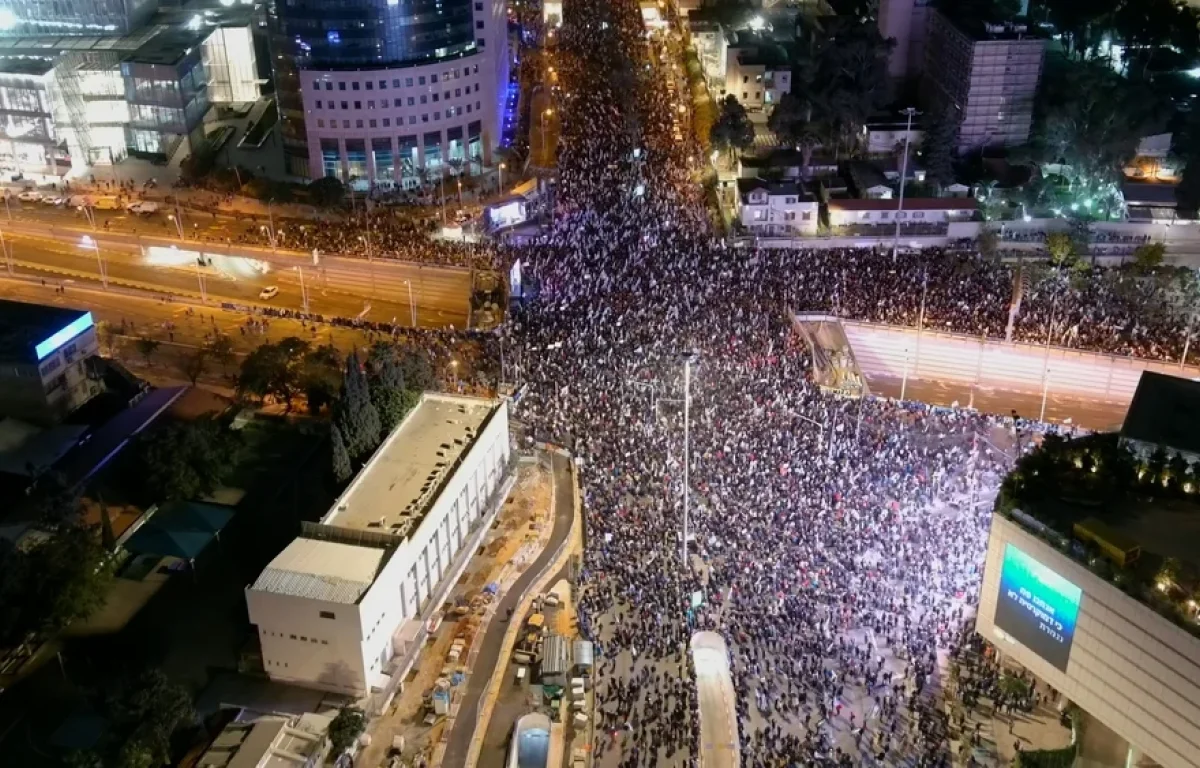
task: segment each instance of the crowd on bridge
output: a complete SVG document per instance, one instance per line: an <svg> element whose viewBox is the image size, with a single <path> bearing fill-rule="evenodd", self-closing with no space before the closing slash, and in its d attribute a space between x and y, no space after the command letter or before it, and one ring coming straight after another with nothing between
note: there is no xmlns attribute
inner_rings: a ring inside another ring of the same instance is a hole
<svg viewBox="0 0 1200 768"><path fill-rule="evenodd" d="M753 766L948 765L953 729L939 698L947 659L959 644L979 586L992 496L1012 456L999 448L1010 434L1000 420L968 411L827 394L812 384L809 352L790 326L788 310L818 309L913 325L921 312L932 327L1004 335L1012 291L1012 274L951 254L892 255L862 250L807 253L727 248L708 231L699 189L688 172L687 149L671 138L671 103L656 69L660 42L645 35L636 5L582 0L565 6L557 56L564 88L557 202L552 228L519 255L537 295L514 313L504 331L529 384L515 416L530 426L530 437L565 445L577 456L585 506L586 540L578 613L580 630L598 643L598 765L631 768L697 764L703 751L727 749L703 737L688 641L696 630L717 630L728 643L742 765ZM1040 314L1031 311L1019 334L1037 333ZM1025 299L1027 309L1042 305L1041 282ZM682 497L687 487L690 512L686 537Z"/></svg>

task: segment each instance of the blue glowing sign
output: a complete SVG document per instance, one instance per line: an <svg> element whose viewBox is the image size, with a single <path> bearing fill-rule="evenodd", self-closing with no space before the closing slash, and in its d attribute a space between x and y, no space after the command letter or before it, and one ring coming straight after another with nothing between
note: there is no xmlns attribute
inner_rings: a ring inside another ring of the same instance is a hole
<svg viewBox="0 0 1200 768"><path fill-rule="evenodd" d="M994 624L1064 673L1067 667L1077 619L1082 590L1011 544L1007 544L1004 555Z"/></svg>
<svg viewBox="0 0 1200 768"><path fill-rule="evenodd" d="M39 362L71 340L94 325L92 314L88 312L37 345L34 349Z"/></svg>

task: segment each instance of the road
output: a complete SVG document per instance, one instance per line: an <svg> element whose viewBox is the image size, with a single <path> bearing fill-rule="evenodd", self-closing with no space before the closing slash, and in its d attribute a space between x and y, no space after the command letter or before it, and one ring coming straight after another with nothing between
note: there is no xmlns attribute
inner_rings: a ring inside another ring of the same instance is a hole
<svg viewBox="0 0 1200 768"><path fill-rule="evenodd" d="M321 256L316 266L312 254L236 245L197 244L162 234L92 231L81 221L46 222L18 219L0 226L9 247L15 274L31 274L43 279L100 282L101 261L110 282L152 292L272 306L297 310L303 309L302 282L308 294L310 312L331 316L356 317L408 325L415 313L419 326L464 328L469 320L470 270L376 259L370 260ZM266 286L278 286L279 293L268 301L258 297ZM212 265L201 268L195 258L202 255Z"/></svg>
<svg viewBox="0 0 1200 768"><path fill-rule="evenodd" d="M508 661L499 659L502 642L508 627L507 622L493 621L481 641L474 669L468 680L461 705L451 730L442 764L446 766L464 766L475 733L481 698L488 686L494 669ZM539 557L525 570L496 606L496 615L500 616L515 608L539 573L556 556L561 545L571 533L574 514L573 479L570 459L555 453L551 457L555 481L554 510L554 524L549 540ZM511 620L521 621L523 617L514 614Z"/></svg>
<svg viewBox="0 0 1200 768"><path fill-rule="evenodd" d="M1037 418L1041 411L1041 396L1035 393L987 388L976 388L973 394L971 385L964 383L914 379L910 377L904 390L906 399L949 407L955 403L962 407L970 405L982 412L1009 415L1013 409L1023 418ZM1128 404L1100 401L1052 394L1047 398L1045 415L1047 421L1074 424L1091 430L1112 430L1120 428L1128 408ZM867 376L871 393L879 396L899 398L903 384L899 378Z"/></svg>
<svg viewBox="0 0 1200 768"><path fill-rule="evenodd" d="M690 645L693 659L699 704L701 733L700 768L737 768L740 764L740 739L738 733L734 691L729 661L729 652L724 640L717 632L703 631L693 635Z"/></svg>

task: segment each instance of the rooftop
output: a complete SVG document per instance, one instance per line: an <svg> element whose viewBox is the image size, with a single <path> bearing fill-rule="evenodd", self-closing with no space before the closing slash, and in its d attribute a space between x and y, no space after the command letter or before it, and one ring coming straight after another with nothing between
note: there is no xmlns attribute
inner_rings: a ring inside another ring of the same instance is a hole
<svg viewBox="0 0 1200 768"><path fill-rule="evenodd" d="M1200 454L1200 383L1190 379L1145 371L1141 377L1121 430L1121 437L1190 453Z"/></svg>
<svg viewBox="0 0 1200 768"><path fill-rule="evenodd" d="M1144 183L1126 182L1121 185L1122 195L1127 205L1146 205L1162 207L1173 207L1177 206L1176 184L1164 183Z"/></svg>
<svg viewBox="0 0 1200 768"><path fill-rule="evenodd" d="M369 589L388 551L382 548L356 545L306 538L297 538L269 563L250 588L258 591L337 603L354 604Z"/></svg>
<svg viewBox="0 0 1200 768"><path fill-rule="evenodd" d="M945 7L939 8L937 13L964 35L977 42L1008 41L1027 40L1044 44L1045 32L1036 24L1020 18L1004 19L995 18L989 19L976 13L977 8L973 6L970 12L954 12Z"/></svg>
<svg viewBox="0 0 1200 768"><path fill-rule="evenodd" d="M296 768L320 753L330 719L312 712L300 718L289 718L278 715L264 715L253 720L238 719L226 725L197 763L198 768Z"/></svg>
<svg viewBox="0 0 1200 768"><path fill-rule="evenodd" d="M53 350L48 342L55 341L58 345L69 340L91 326L91 314L82 310L4 300L0 300L0 360L27 362L35 362L48 354L47 349ZM60 339L53 339L58 334L65 331L78 321L78 329ZM39 346L43 354L39 355Z"/></svg>
<svg viewBox="0 0 1200 768"><path fill-rule="evenodd" d="M927 211L934 210L961 211L975 211L978 207L977 201L970 198L906 198L903 202L903 210ZM897 198L891 199L860 199L830 200L828 207L853 211L886 211L899 210L900 202Z"/></svg>
<svg viewBox="0 0 1200 768"><path fill-rule="evenodd" d="M794 181L769 182L758 178L750 179L738 179L737 184L740 196L745 200L746 196L757 190L765 190L769 196L795 196L802 202L810 200L803 186Z"/></svg>
<svg viewBox="0 0 1200 768"><path fill-rule="evenodd" d="M459 458L469 449L481 427L496 408L496 401L427 393L400 425L384 442L335 504L321 523L344 528L403 536L415 528L438 493L443 481L454 469Z"/></svg>

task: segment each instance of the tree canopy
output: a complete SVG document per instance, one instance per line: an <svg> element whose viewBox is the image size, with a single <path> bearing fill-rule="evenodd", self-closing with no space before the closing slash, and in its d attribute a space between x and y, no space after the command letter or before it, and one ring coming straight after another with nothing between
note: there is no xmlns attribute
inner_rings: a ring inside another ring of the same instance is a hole
<svg viewBox="0 0 1200 768"><path fill-rule="evenodd" d="M211 416L203 416L194 420L175 422L142 434L134 454L137 475L147 503L157 503L165 501L197 499L212 494L220 485L235 462L241 445L239 437Z"/></svg>
<svg viewBox="0 0 1200 768"><path fill-rule="evenodd" d="M196 724L197 718L189 693L184 687L173 683L158 669L150 669L137 674L118 677L99 692L97 706L107 725L101 743L94 749L72 755L70 761L71 766L103 766L117 768L154 768L173 763L172 741L176 735Z"/></svg>
<svg viewBox="0 0 1200 768"><path fill-rule="evenodd" d="M256 396L260 399L270 396L284 402L290 411L293 397L300 391L299 367L312 346L308 341L294 337L287 337L276 343L265 343L250 353L242 362L237 387L239 394Z"/></svg>
<svg viewBox="0 0 1200 768"><path fill-rule="evenodd" d="M754 140L754 128L744 107L734 95L727 95L720 103L719 113L710 131L710 143L714 148L732 153L735 150L741 151L750 147Z"/></svg>

